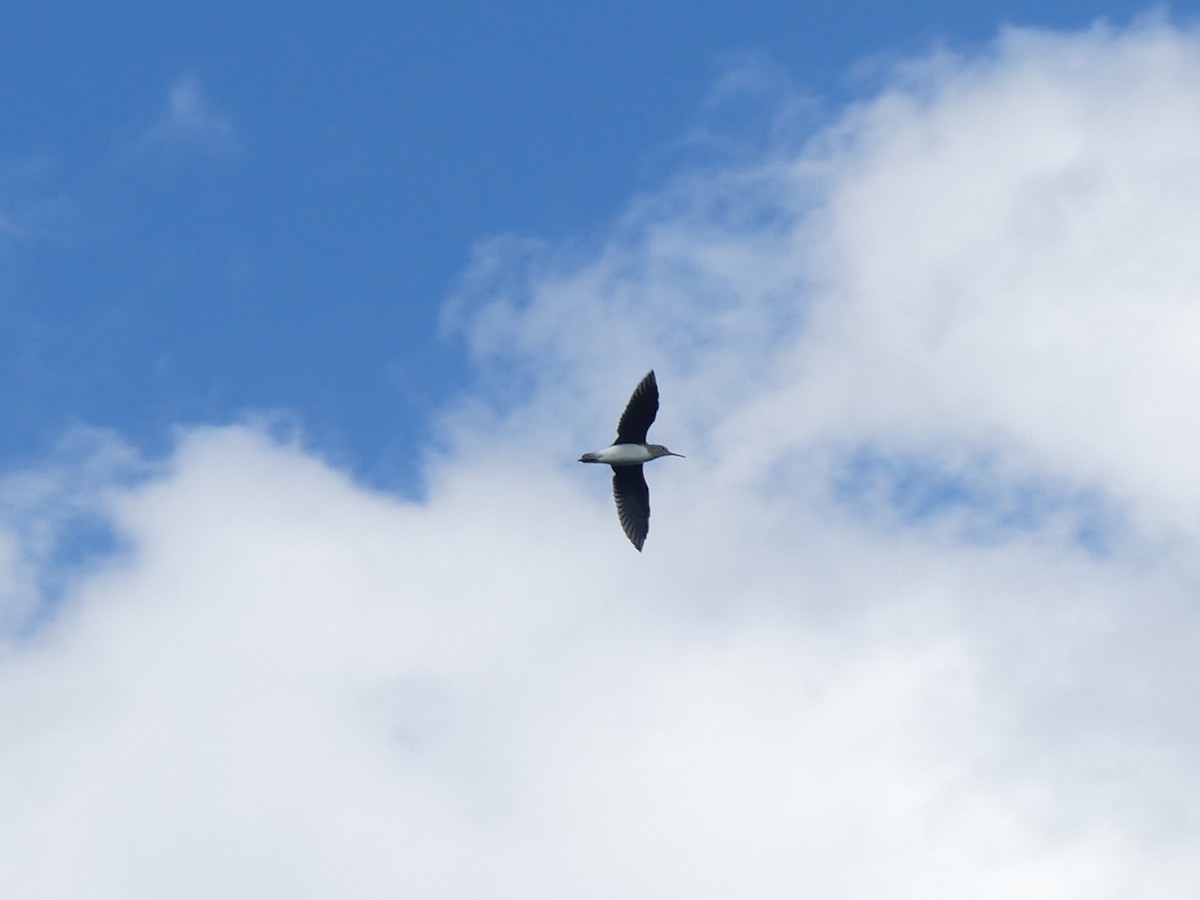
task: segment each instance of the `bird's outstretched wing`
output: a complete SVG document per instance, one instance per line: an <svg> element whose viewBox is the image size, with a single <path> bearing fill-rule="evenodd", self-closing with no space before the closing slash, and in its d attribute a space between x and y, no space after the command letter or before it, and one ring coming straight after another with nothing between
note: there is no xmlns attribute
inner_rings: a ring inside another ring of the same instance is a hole
<svg viewBox="0 0 1200 900"><path fill-rule="evenodd" d="M626 535L636 549L640 552L648 534L650 514L649 489L644 477L642 464L630 466L613 466L613 492L621 525Z"/></svg>
<svg viewBox="0 0 1200 900"><path fill-rule="evenodd" d="M659 406L659 395L654 371L652 369L635 388L619 421L616 443L628 443L641 444L646 442L648 430L656 417Z"/></svg>

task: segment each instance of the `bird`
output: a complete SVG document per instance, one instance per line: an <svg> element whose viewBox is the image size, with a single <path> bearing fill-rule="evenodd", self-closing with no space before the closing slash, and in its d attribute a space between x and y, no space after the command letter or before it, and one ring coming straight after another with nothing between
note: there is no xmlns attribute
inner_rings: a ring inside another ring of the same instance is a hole
<svg viewBox="0 0 1200 900"><path fill-rule="evenodd" d="M684 457L661 445L647 443L647 433L657 414L659 406L659 394L655 374L652 369L635 388L618 423L617 436L612 445L598 451L585 453L579 458L579 462L611 465L613 472L613 493L620 522L625 534L636 549L641 552L649 530L650 507L648 486L643 473L643 464L658 458L668 456Z"/></svg>

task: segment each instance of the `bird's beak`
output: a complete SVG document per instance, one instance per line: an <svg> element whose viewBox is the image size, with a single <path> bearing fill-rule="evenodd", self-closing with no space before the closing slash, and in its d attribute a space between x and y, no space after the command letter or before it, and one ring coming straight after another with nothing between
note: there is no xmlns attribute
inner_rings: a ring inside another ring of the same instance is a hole
<svg viewBox="0 0 1200 900"><path fill-rule="evenodd" d="M676 456L682 458L687 458L682 454L680 454L668 451L668 455Z"/></svg>

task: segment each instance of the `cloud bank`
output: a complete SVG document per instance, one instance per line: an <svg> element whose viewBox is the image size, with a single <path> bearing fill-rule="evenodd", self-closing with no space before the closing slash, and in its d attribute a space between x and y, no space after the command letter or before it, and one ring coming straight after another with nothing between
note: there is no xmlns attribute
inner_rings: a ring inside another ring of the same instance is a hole
<svg viewBox="0 0 1200 900"><path fill-rule="evenodd" d="M428 498L417 504L366 489L287 436L253 425L185 430L172 457L149 467L113 450L83 478L16 472L6 482L0 557L7 629L0 667L0 883L29 898L260 897L1191 897L1200 878L1197 571L1200 491L1192 384L1200 383L1200 272L1191 238L1200 231L1200 36L1161 22L1068 35L1009 30L982 52L915 59L800 147L774 147L755 163L685 173L588 246L561 248L503 239L481 246L451 316L476 356L480 386L442 421L442 449L428 457ZM608 436L629 389L652 363L664 395L655 435L689 457L653 470L654 520L644 556L625 545L603 477L571 460ZM114 548L63 578L52 610L41 594L55 555L32 545L23 522L59 523L64 503L111 528Z"/></svg>

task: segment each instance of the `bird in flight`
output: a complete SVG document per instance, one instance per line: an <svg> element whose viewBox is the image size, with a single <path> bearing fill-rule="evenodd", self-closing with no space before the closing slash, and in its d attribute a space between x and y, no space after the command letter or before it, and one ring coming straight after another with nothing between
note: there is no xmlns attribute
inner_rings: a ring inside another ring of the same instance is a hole
<svg viewBox="0 0 1200 900"><path fill-rule="evenodd" d="M613 444L599 451L585 453L580 457L579 462L607 464L613 468L613 492L621 525L630 542L640 553L648 533L650 513L649 490L643 471L643 464L660 457L684 455L671 452L665 446L646 443L648 430L656 417L659 405L659 395L654 371L652 369L635 388L619 421L617 436Z"/></svg>

